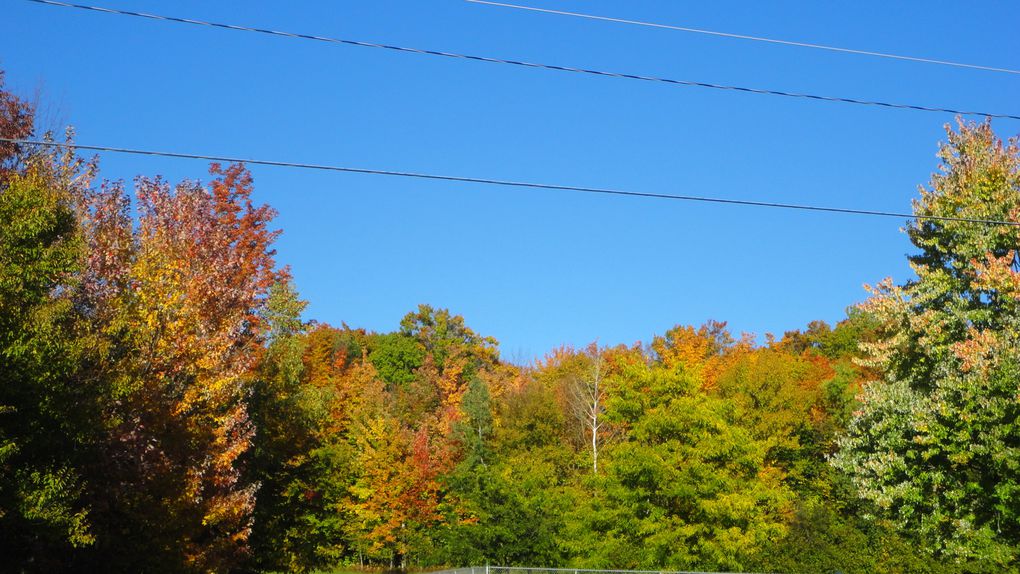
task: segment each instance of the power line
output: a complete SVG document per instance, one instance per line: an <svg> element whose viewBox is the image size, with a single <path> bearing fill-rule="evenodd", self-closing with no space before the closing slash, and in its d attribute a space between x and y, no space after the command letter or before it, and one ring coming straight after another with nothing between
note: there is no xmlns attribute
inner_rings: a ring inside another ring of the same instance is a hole
<svg viewBox="0 0 1020 574"><path fill-rule="evenodd" d="M493 179L485 178L386 170L244 158L90 145L0 137L0 141L17 144L109 152L233 163L375 175L482 184L499 186L566 191L622 196L772 208L859 215L995 225L1020 226L1020 222L958 217L927 216L885 211L830 207L772 202L634 191L628 190Z"/></svg>
<svg viewBox="0 0 1020 574"><path fill-rule="evenodd" d="M26 0L39 4L72 8L110 14L123 15L179 23L205 26L331 43L383 49L402 52L461 59L557 71L705 88L842 103L921 111L1006 119L1020 120L1020 115L1002 114L866 100L735 86L588 69L529 62L406 47L272 30L183 18L61 2L56 0Z"/></svg>
<svg viewBox="0 0 1020 574"><path fill-rule="evenodd" d="M635 25L693 33L808 48L909 61L1014 74L1020 75L1020 70L987 66L927 58L902 55L794 41L724 32L643 21L550 9L485 0L465 0L472 3L509 8L529 11Z"/></svg>

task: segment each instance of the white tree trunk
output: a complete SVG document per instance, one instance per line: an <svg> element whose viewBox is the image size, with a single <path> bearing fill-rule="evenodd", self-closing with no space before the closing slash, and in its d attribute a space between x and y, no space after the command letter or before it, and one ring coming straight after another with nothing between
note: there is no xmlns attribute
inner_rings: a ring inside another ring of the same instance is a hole
<svg viewBox="0 0 1020 574"><path fill-rule="evenodd" d="M604 409L604 389L603 381L604 373L602 352L595 344L592 349L592 363L590 369L574 383L573 388L575 416L583 423L586 435L590 442L593 473L597 474L598 468L599 440L604 422L602 416Z"/></svg>

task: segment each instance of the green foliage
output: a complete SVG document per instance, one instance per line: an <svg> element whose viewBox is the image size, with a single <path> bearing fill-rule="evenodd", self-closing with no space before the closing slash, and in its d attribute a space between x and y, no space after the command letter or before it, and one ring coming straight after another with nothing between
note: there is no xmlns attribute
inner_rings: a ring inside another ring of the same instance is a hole
<svg viewBox="0 0 1020 574"><path fill-rule="evenodd" d="M413 338L421 343L437 365L444 365L452 350L459 349L468 350L479 360L494 360L497 354L495 339L478 335L466 326L462 317L451 315L447 309L437 309L425 304L419 306L418 311L410 313L403 318L400 325L400 333Z"/></svg>
<svg viewBox="0 0 1020 574"><path fill-rule="evenodd" d="M563 564L564 555L558 544L564 516L571 506L571 500L557 484L560 469L540 451L518 454L498 465L461 467L451 476L450 486L457 493L464 518L449 521L437 531L436 549L431 558L438 563L485 563L530 566L555 566Z"/></svg>
<svg viewBox="0 0 1020 574"><path fill-rule="evenodd" d="M414 379L414 373L423 363L426 352L424 346L411 336L403 333L378 334L371 339L371 350L369 354L369 358L381 378L390 385L407 387Z"/></svg>
<svg viewBox="0 0 1020 574"><path fill-rule="evenodd" d="M904 531L917 534L928 549L956 561L983 558L1003 566L1017 564L1020 535L1020 492L1016 478L1020 465L1020 398L1017 394L1020 293L1015 249L1020 245L1017 227L977 225L919 218L907 228L911 239L921 251L910 259L918 278L899 288L885 281L862 308L879 323L877 340L865 344L862 364L877 371L884 380L868 384L859 413L853 419L832 463L852 479L861 496ZM915 214L1013 220L1020 214L1020 153L1014 141L1007 146L996 140L989 126L961 124L958 132L949 131L949 143L939 152L944 165L915 206Z"/></svg>
<svg viewBox="0 0 1020 574"><path fill-rule="evenodd" d="M573 547L577 565L696 570L738 570L746 564L750 551L777 539L784 531L782 513L792 493L782 483L782 473L766 463L767 445L739 426L734 404L699 391L699 382L684 371L637 363L614 378L625 399L611 403L610 417L625 423L628 432L620 442L606 451L606 478L592 480L592 499L570 516L583 530L592 532Z"/></svg>
<svg viewBox="0 0 1020 574"><path fill-rule="evenodd" d="M65 468L57 468L21 473L15 478L22 490L19 494L20 503L18 509L20 513L28 522L43 525L53 530L57 536L66 537L68 542L74 547L85 547L95 542L95 536L91 533L87 509L77 508L82 492L79 478L72 470Z"/></svg>
<svg viewBox="0 0 1020 574"><path fill-rule="evenodd" d="M1020 151L997 140L988 125L962 124L939 153L944 167L918 201L907 233L920 251L910 259L918 278L898 287L887 281L834 328L819 320L759 347L749 335L737 341L720 322L674 327L645 346L562 348L530 368L500 362L497 341L474 332L459 315L423 304L403 318L397 333L375 333L303 322L305 306L286 272L275 270L271 208L251 204L252 179L243 166L213 167L210 186L139 178L136 207L119 182L92 188L93 168L67 152L35 153L0 142L0 571L305 572L340 566L399 569L480 563L536 566L801 572L975 574L1017 570L1020 537L1020 228L925 219L928 215L1013 220L1020 216ZM32 131L32 108L0 89L0 134L21 138Z"/></svg>
<svg viewBox="0 0 1020 574"><path fill-rule="evenodd" d="M491 457L491 448L490 444L493 427L492 399L488 384L479 377L474 377L470 381L462 403L463 419L454 424L463 454L463 464L471 468L485 467L487 459Z"/></svg>
<svg viewBox="0 0 1020 574"><path fill-rule="evenodd" d="M865 312L858 307L852 307L847 310L847 318L839 323L836 328L822 338L819 343L820 351L830 359L835 359L860 356L861 343L873 342L878 337L876 333L880 326L880 321L870 313Z"/></svg>
<svg viewBox="0 0 1020 574"><path fill-rule="evenodd" d="M719 395L732 401L737 409L737 416L767 448L767 461L790 471L801 445L800 437L811 428L810 410L819 403L819 381L829 373L816 371L825 370L804 357L770 349L739 355L718 379L717 386Z"/></svg>
<svg viewBox="0 0 1020 574"><path fill-rule="evenodd" d="M1002 572L1001 568L990 562L963 564L948 563L918 550L918 541L906 537L891 524L872 521L838 512L828 500L808 499L799 504L787 536L776 545L765 548L756 558L755 570L803 574L829 573L868 574L879 572L894 574L957 574L987 572Z"/></svg>
<svg viewBox="0 0 1020 574"><path fill-rule="evenodd" d="M314 446L313 430L317 421L314 407L310 407L310 393L302 385L305 326L299 321L304 305L290 283L279 282L271 289L266 312L271 334L267 351L252 389L249 410L253 424L259 429L246 460L247 471L252 481L260 484L251 539L255 565L264 568L278 568L301 571L316 563L314 539L305 528L308 519L315 520L300 489L312 473L306 456Z"/></svg>
<svg viewBox="0 0 1020 574"><path fill-rule="evenodd" d="M565 449L565 412L558 403L555 389L534 379L528 379L522 386L510 390L494 405L499 423L496 429L499 448L504 452L526 452L538 449Z"/></svg>
<svg viewBox="0 0 1020 574"><path fill-rule="evenodd" d="M70 299L58 288L73 277L80 265L81 243L71 198L38 174L12 175L0 185L0 552L14 565L35 559L31 553L49 553L54 560L72 548L90 545L95 539L87 502L83 499L81 477L74 467L89 456L88 444L95 430L90 390L67 384L80 351L73 337L75 323Z"/></svg>
<svg viewBox="0 0 1020 574"><path fill-rule="evenodd" d="M1003 564L1013 561L1020 534L1018 507L1020 460L1017 449L1020 444L1020 406L1016 398L1016 381L1020 373L1015 352L1010 355L987 373L950 374L936 380L934 389L927 393L918 392L901 380L869 387L863 411L852 421L834 464L853 477L863 497L874 502L881 514L892 517L901 527L920 533L928 543L955 558L991 558Z"/></svg>

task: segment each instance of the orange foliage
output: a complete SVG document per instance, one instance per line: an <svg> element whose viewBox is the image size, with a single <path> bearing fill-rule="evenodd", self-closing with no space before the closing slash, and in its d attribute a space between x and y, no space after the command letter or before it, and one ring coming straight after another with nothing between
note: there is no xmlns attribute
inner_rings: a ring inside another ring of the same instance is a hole
<svg viewBox="0 0 1020 574"><path fill-rule="evenodd" d="M210 171L216 177L209 188L186 182L172 190L162 179L138 179L138 227L132 229L127 197L120 186L107 186L85 198L85 235L97 248L86 262L82 300L91 305L112 346L125 346L123 363L111 366L123 383L122 398L113 407L117 438L112 447L114 460L139 460L116 471L125 491L104 493L114 498L129 493L142 499L131 503L163 510L167 515L149 535L159 543L178 546L195 570L225 569L243 557L257 486L241 484L237 459L248 450L253 433L244 402L250 377L262 353L262 310L270 286L287 275L275 269L271 244L278 232L267 229L274 212L266 206L254 207L251 202L252 179L242 165L222 169L214 164Z"/></svg>

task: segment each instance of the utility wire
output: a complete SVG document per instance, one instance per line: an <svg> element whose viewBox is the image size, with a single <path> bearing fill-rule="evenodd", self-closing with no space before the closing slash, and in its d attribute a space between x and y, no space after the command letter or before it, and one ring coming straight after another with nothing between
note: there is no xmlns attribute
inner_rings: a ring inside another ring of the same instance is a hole
<svg viewBox="0 0 1020 574"><path fill-rule="evenodd" d="M16 144L98 151L222 162L363 174L482 184L509 187L567 191L622 196L773 208L907 219L972 223L990 225L1020 226L1020 222L959 217L925 216L895 212L758 201L634 191L618 189L577 186L447 175L315 164L173 152L102 146L0 137L0 141Z"/></svg>
<svg viewBox="0 0 1020 574"><path fill-rule="evenodd" d="M903 104L772 90L639 75L495 58L398 46L272 30L198 20L69 3L53 0L26 0L39 4L72 8L179 23L214 27L232 30L261 33L276 36L390 50L402 52L461 59L558 71L671 84L795 98L931 112L1019 120L1020 115L1003 114Z"/></svg>
<svg viewBox="0 0 1020 574"><path fill-rule="evenodd" d="M987 66L950 61L831 46L825 45L724 32L665 24L550 9L485 0L465 0L470 3L517 9L521 10L582 18L694 33L800 47L886 58L941 65L1020 75L1020 70Z"/></svg>

